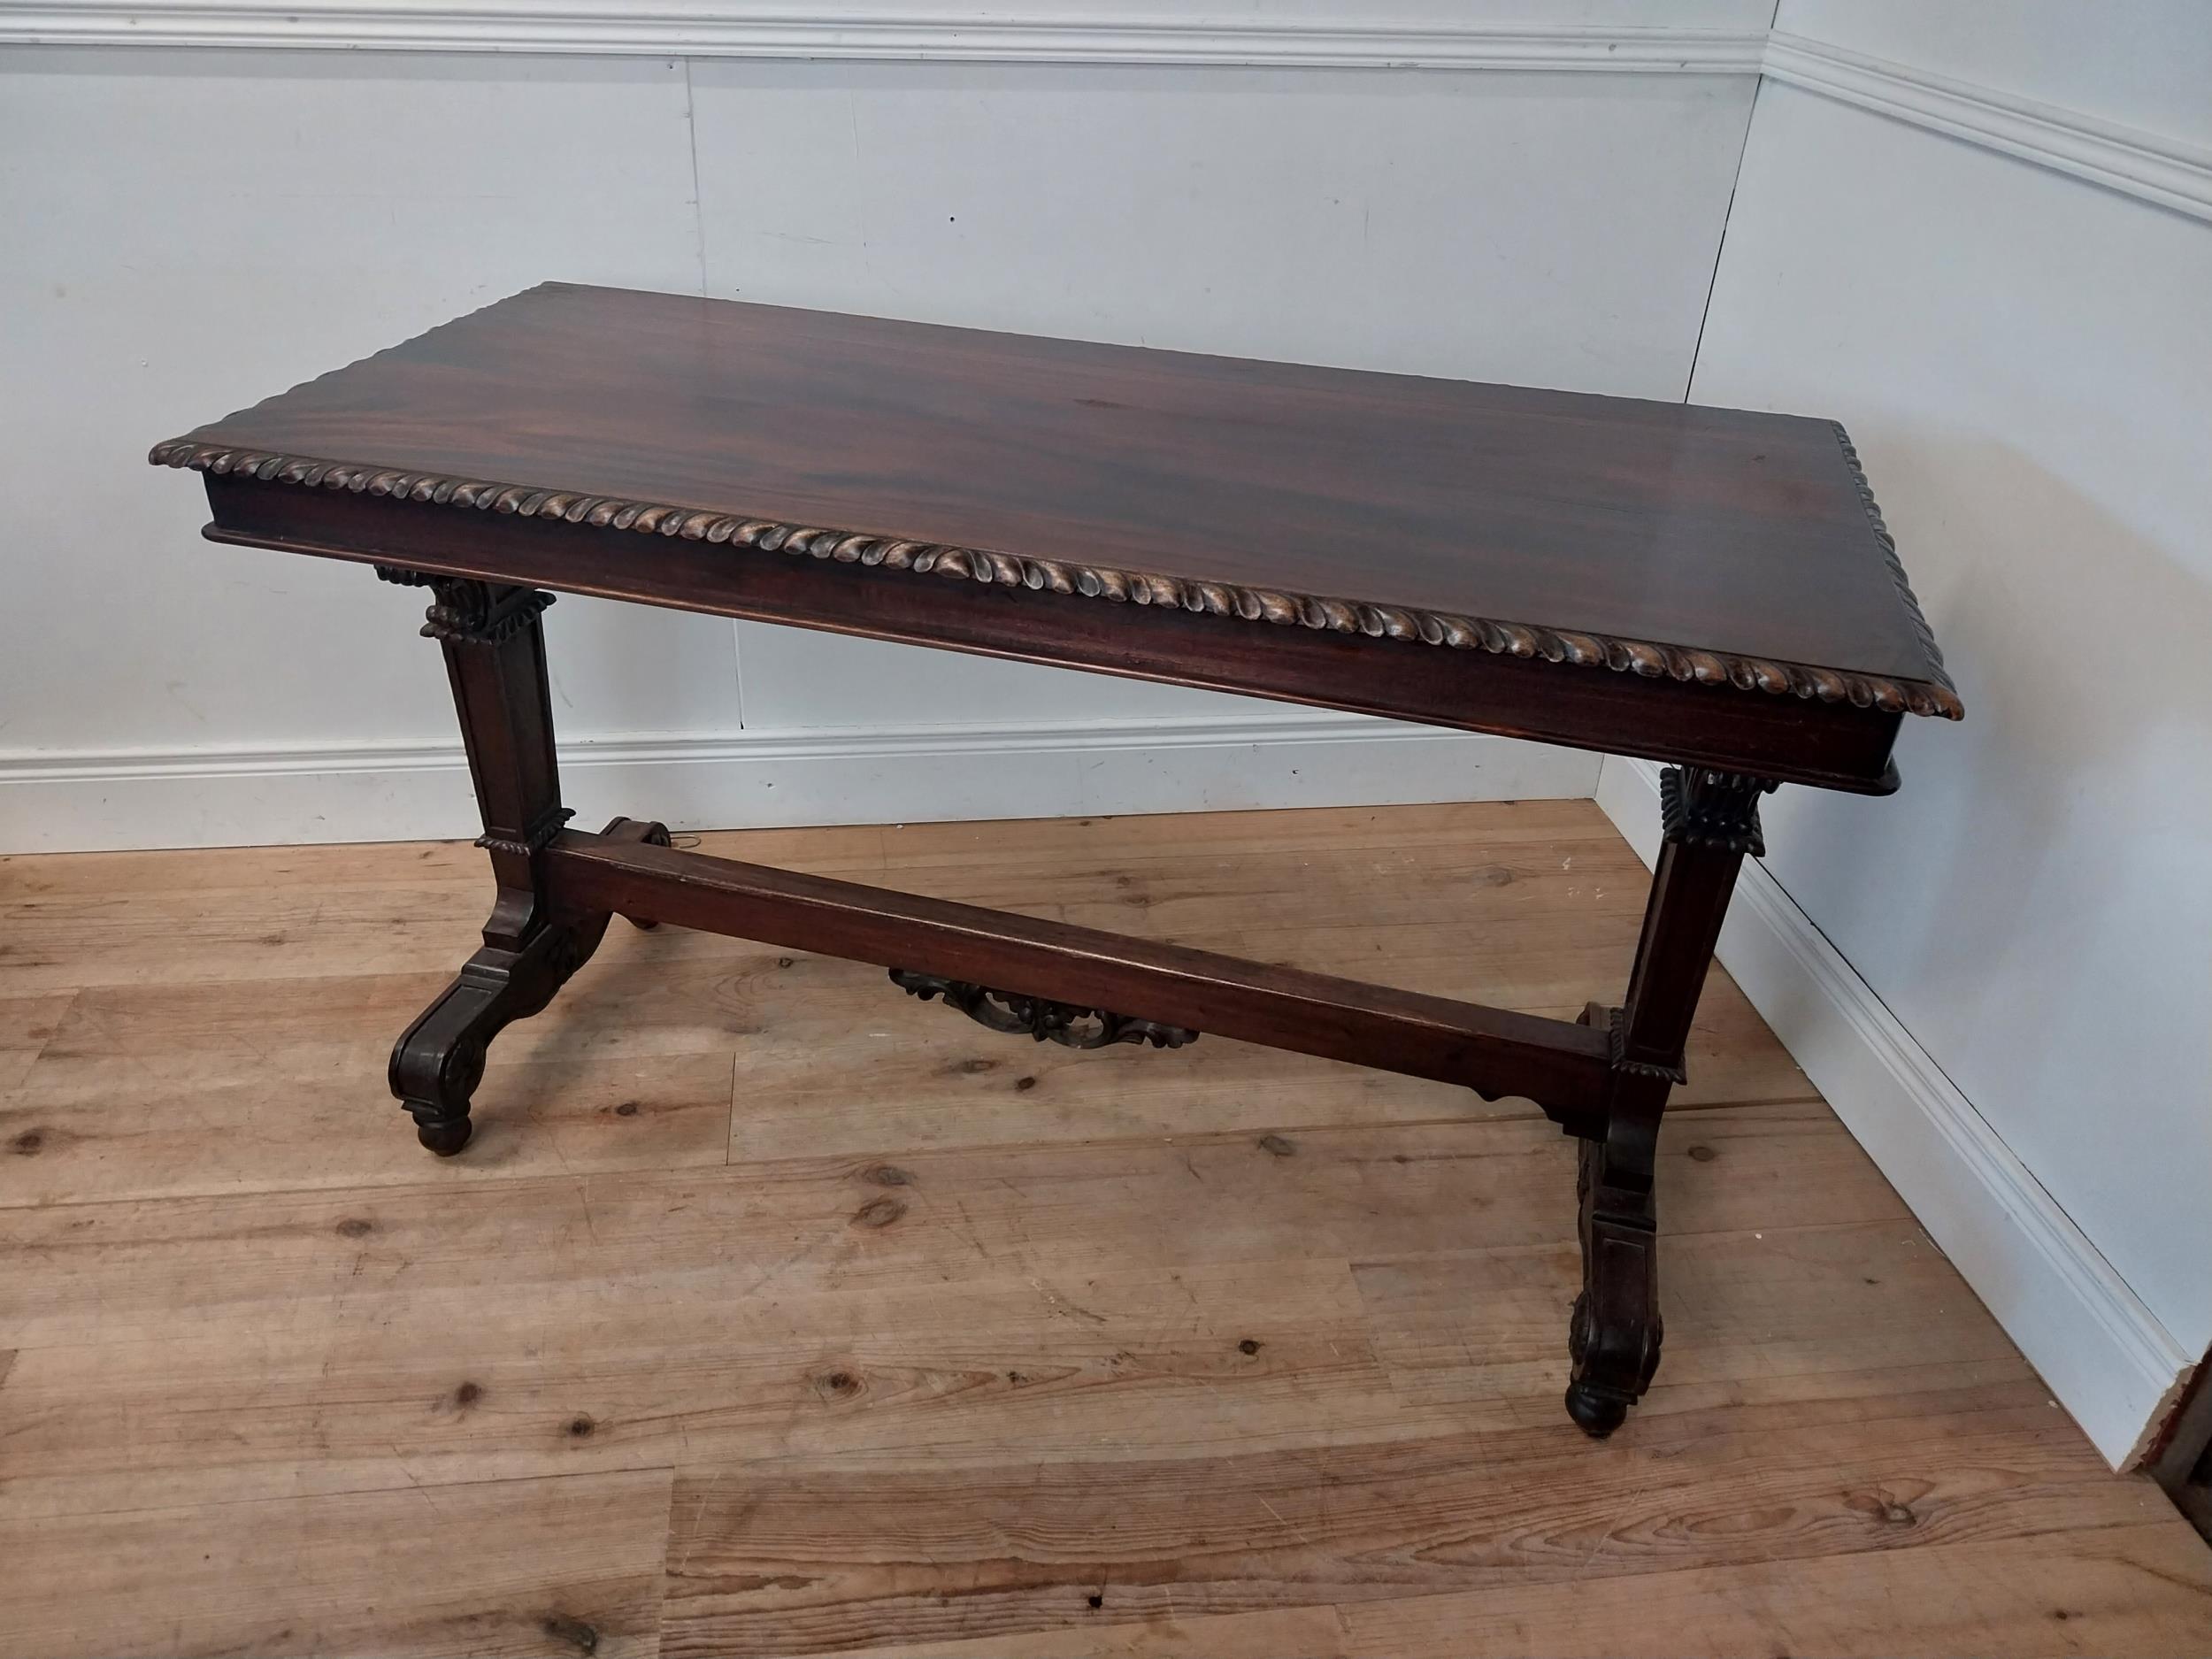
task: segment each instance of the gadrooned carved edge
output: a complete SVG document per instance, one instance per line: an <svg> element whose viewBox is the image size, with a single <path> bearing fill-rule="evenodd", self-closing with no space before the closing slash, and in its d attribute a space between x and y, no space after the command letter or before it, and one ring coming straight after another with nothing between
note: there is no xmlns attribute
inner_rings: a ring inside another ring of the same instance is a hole
<svg viewBox="0 0 2212 1659"><path fill-rule="evenodd" d="M153 446L151 464L228 475L746 547L983 583L1315 629L1409 641L1875 709L1959 719L1963 709L1947 677L1848 441L1835 428L1901 595L1937 677L1928 681L1902 680L1505 621L1018 556L747 517L735 513L175 439Z"/></svg>
<svg viewBox="0 0 2212 1659"><path fill-rule="evenodd" d="M533 856L551 842L575 815L574 809L555 808L540 818L521 840L490 833L479 837L473 844L480 849L508 853L525 857Z"/></svg>
<svg viewBox="0 0 2212 1659"><path fill-rule="evenodd" d="M1914 706L1913 713L1932 713L1953 719L1963 718L1963 707L1945 666L1942 654L1907 577L1894 540L1883 518L1855 448L1844 426L1839 421L1831 423L1871 528L1884 551L1886 565L1908 620L1931 668L1931 679L1925 687L1935 706L1924 710Z"/></svg>
<svg viewBox="0 0 2212 1659"><path fill-rule="evenodd" d="M1686 1071L1683 1066L1630 1056L1626 1051L1626 1016L1624 1008L1616 1006L1609 1010L1608 1022L1610 1068L1616 1071L1661 1079L1678 1087L1686 1083Z"/></svg>

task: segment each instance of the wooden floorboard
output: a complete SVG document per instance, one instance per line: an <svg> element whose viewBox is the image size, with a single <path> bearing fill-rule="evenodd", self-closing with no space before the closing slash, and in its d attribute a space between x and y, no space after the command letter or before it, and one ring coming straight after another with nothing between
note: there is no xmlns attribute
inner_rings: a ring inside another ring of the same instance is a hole
<svg viewBox="0 0 2212 1659"><path fill-rule="evenodd" d="M465 1157L423 1155L383 1088L389 1041L469 949L487 895L480 852L442 845L0 858L0 1653L1104 1654L2200 1653L2212 1649L2212 1556L2147 1483L2112 1477L1723 974L1709 982L1659 1167L1667 1353L1651 1396L1609 1443L1585 1440L1561 1411L1565 1310L1576 1286L1572 1146L1527 1104L1208 1038L1182 1051L1082 1054L1001 1036L903 996L877 970L727 939L622 927L550 1010L496 1044ZM717 833L709 850L1559 1016L1618 995L1641 908L1642 869L1591 803L1567 803Z"/></svg>
<svg viewBox="0 0 2212 1659"><path fill-rule="evenodd" d="M2051 1422L2039 1400L2007 1400L1973 1392L1909 1416L1738 1426L1717 1417L1690 1440L1657 1436L1613 1459L1609 1481L1587 1480L1582 1450L1548 1426L1148 1463L1012 1461L993 1467L849 1470L833 1460L688 1471L675 1490L664 1649L666 1653L825 1652L908 1637L954 1639L1079 1625L1099 1611L1116 1620L1240 1612L1555 1584L1562 1592L1609 1577L2039 1535L2055 1508L2078 1530L2139 1523L2151 1509L2147 1495L2081 1462L2070 1425Z"/></svg>
<svg viewBox="0 0 2212 1659"><path fill-rule="evenodd" d="M151 1653L630 1655L657 1653L664 1562L658 1532L670 1505L667 1471L407 1488L365 1494L195 1505L25 1520L0 1517L0 1556L9 1563L3 1642L10 1653L92 1659Z"/></svg>
<svg viewBox="0 0 2212 1659"><path fill-rule="evenodd" d="M1993 1543L1880 1550L1598 1580L1565 1597L1539 1585L1444 1597L1358 1604L1343 1609L1343 1652L1390 1654L1401 1659L1504 1659L1532 1654L1596 1653L1627 1659L1664 1659L1683 1654L1825 1655L1886 1659L1901 1652L1932 1659L2134 1655L2208 1647L2203 1598L2212 1592L2202 1541L2160 1519L2090 1531L2069 1526L2041 1536Z"/></svg>

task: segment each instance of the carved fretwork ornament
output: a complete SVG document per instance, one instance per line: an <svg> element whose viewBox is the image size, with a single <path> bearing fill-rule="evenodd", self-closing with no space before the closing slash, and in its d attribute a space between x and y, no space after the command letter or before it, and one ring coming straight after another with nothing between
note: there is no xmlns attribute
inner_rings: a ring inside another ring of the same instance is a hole
<svg viewBox="0 0 2212 1659"><path fill-rule="evenodd" d="M895 968L888 972L892 981L924 1002L941 995L947 1004L992 1030L1054 1042L1073 1048L1092 1049L1125 1042L1171 1049L1197 1041L1198 1032L1114 1012L996 990L970 982Z"/></svg>
<svg viewBox="0 0 2212 1659"><path fill-rule="evenodd" d="M426 613L421 635L444 642L495 644L512 636L554 603L555 595L534 588L490 583L481 580L379 565L375 567L379 579L402 586L428 586L435 596Z"/></svg>
<svg viewBox="0 0 2212 1659"><path fill-rule="evenodd" d="M1758 796L1777 788L1775 781L1709 769L1666 768L1662 780L1663 835L1670 841L1760 856L1764 853L1758 812Z"/></svg>

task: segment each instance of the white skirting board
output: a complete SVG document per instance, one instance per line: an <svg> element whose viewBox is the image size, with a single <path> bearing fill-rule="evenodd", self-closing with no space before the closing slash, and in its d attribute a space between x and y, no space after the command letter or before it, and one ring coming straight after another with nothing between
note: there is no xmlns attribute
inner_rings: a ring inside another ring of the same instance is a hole
<svg viewBox="0 0 2212 1659"><path fill-rule="evenodd" d="M823 729L588 739L562 745L563 795L586 828L621 814L695 828L1147 813L1326 805L1587 797L1600 764L1595 756L1507 740L1327 715L1298 716L1066 726L930 726L855 732ZM479 831L463 753L456 742L0 756L0 852L68 851L465 837Z"/></svg>
<svg viewBox="0 0 2212 1659"><path fill-rule="evenodd" d="M2134 1462L2193 1360L2115 1271L2093 1245L1760 862L1745 862L1718 950L1720 962L2063 1405L2116 1469ZM1656 858L1660 840L1659 769L1650 763L1608 757L1598 781L1597 802L1647 864Z"/></svg>

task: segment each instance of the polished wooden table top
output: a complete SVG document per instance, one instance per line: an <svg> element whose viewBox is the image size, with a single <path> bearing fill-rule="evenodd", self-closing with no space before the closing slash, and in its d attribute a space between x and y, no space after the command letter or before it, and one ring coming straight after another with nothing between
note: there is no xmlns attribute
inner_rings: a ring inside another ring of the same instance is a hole
<svg viewBox="0 0 2212 1659"><path fill-rule="evenodd" d="M523 293L156 448L153 459L211 472L825 557L891 570L1520 657L1866 710L1957 716L1959 705L1840 428L1802 418L1058 341L665 295L550 284ZM623 560L641 565L653 544L632 540Z"/></svg>

